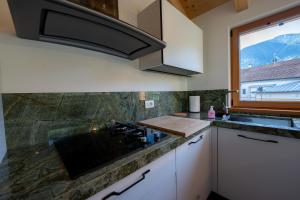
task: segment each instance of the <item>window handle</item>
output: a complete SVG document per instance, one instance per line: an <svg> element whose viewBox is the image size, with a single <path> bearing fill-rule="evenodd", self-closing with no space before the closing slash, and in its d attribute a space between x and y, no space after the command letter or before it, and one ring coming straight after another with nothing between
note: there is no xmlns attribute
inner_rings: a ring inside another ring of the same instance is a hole
<svg viewBox="0 0 300 200"><path fill-rule="evenodd" d="M243 135L238 134L238 138L239 137L246 139L254 140L259 141L270 143L280 143L278 141L272 140L266 140L254 138Z"/></svg>
<svg viewBox="0 0 300 200"><path fill-rule="evenodd" d="M237 93L237 94L241 91L237 90L229 90L228 89L227 94L232 93Z"/></svg>
<svg viewBox="0 0 300 200"><path fill-rule="evenodd" d="M114 196L119 196L133 187L142 181L146 178L146 173L147 175L150 171L150 169L148 169L148 170L143 173L142 172L142 177L138 180L123 190L119 192L114 191L110 193L104 197L103 196L102 200L106 200L111 197Z"/></svg>

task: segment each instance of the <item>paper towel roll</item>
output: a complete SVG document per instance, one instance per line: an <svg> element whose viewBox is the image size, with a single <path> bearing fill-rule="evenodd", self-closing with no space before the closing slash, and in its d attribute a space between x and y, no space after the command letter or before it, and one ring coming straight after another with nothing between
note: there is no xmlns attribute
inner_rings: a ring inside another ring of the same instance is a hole
<svg viewBox="0 0 300 200"><path fill-rule="evenodd" d="M200 96L189 96L189 112L191 112L195 113L200 112Z"/></svg>

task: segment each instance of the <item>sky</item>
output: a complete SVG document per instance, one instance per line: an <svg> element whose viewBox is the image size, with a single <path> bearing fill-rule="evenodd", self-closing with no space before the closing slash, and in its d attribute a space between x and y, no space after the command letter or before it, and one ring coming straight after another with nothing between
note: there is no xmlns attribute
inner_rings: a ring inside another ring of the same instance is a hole
<svg viewBox="0 0 300 200"><path fill-rule="evenodd" d="M296 20L286 22L281 26L278 25L266 28L267 29L262 29L258 31L248 33L240 36L240 49L242 49L246 47L251 46L264 41L272 39L280 35L296 33L300 33L300 18L294 19Z"/></svg>

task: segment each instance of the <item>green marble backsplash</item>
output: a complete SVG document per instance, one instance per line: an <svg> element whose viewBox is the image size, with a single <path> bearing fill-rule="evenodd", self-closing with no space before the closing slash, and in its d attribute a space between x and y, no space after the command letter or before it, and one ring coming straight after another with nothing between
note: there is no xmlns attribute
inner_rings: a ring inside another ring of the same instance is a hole
<svg viewBox="0 0 300 200"><path fill-rule="evenodd" d="M188 96L200 96L200 106L201 111L205 112L209 110L210 106L214 106L214 109L218 112L223 112L224 103L226 102L226 95L228 90L226 89L222 89L218 90L211 90L193 91L188 91Z"/></svg>
<svg viewBox="0 0 300 200"><path fill-rule="evenodd" d="M155 107L151 109L144 109L144 101L139 101L139 92L114 92L112 93L45 93L23 94L3 94L3 103L6 133L7 147L10 149L51 142L51 139L89 131L94 127L101 128L114 121L122 122L137 121L158 116L170 114L176 112L183 112L187 110L187 92L145 92L146 100L155 100Z"/></svg>
<svg viewBox="0 0 300 200"><path fill-rule="evenodd" d="M87 132L94 128L102 128L114 121L123 122L133 121L134 122L141 120L174 113L175 112L184 112L188 111L188 95L201 95L201 108L204 112L213 104L217 109L221 108L225 98L223 94L227 90L216 90L214 91L192 91L188 92L184 91L164 92L145 92L145 96L146 100L155 100L155 107L151 109L144 109L144 101L140 101L139 92L112 92L90 93L28 93L2 94L3 102L5 124L6 138L8 149L12 149L39 144L50 143L54 139L65 136Z"/></svg>

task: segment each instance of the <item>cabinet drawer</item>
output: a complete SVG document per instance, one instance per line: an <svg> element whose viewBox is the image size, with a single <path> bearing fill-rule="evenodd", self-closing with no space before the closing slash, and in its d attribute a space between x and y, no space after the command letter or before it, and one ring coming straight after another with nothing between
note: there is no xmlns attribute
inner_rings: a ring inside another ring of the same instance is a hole
<svg viewBox="0 0 300 200"><path fill-rule="evenodd" d="M176 200L176 188L175 165L175 150L174 150L145 166L135 172L93 196L88 199L91 200L131 200L135 199L152 200L157 200L161 199L166 200Z"/></svg>
<svg viewBox="0 0 300 200"><path fill-rule="evenodd" d="M300 199L300 192L299 188L300 182L300 140L251 132L220 128L218 130L218 193L232 200L263 200L267 199L278 200L286 199L293 200Z"/></svg>
<svg viewBox="0 0 300 200"><path fill-rule="evenodd" d="M210 157L210 129L205 131L201 134L193 138L177 148L176 151L176 156L177 190L177 200L206 200L211 190L211 186Z"/></svg>

